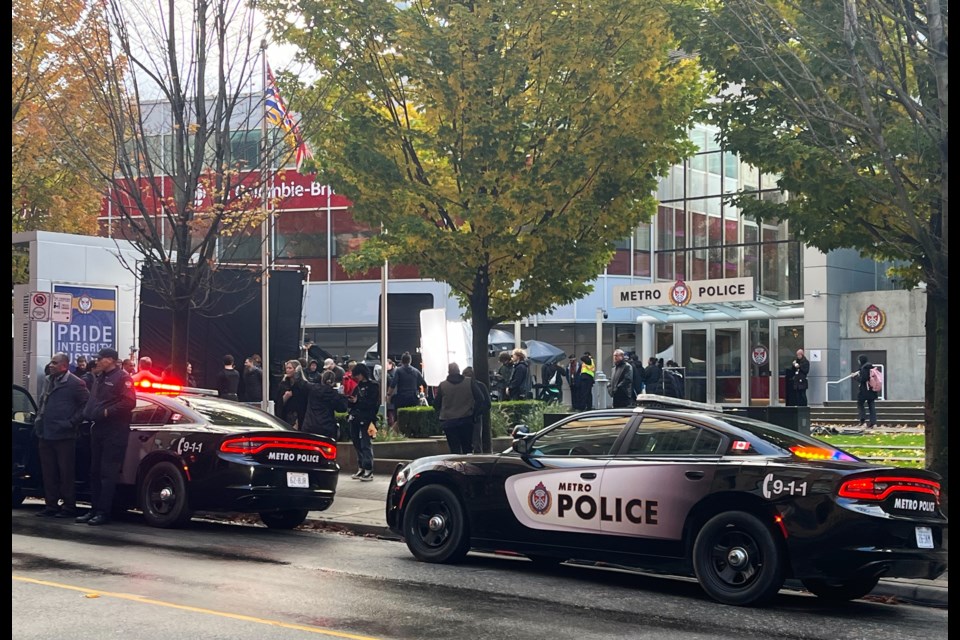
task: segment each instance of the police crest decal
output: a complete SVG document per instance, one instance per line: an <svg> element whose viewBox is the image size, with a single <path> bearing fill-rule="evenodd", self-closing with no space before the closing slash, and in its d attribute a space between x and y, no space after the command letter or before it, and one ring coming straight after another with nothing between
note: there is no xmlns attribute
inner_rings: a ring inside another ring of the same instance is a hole
<svg viewBox="0 0 960 640"><path fill-rule="evenodd" d="M869 333L875 333L879 332L884 328L886 321L886 314L880 308L871 303L861 314L859 320L862 330Z"/></svg>
<svg viewBox="0 0 960 640"><path fill-rule="evenodd" d="M550 510L552 503L552 499L551 495L543 483L539 482L528 494L528 503L532 511L539 515L545 514Z"/></svg>
<svg viewBox="0 0 960 640"><path fill-rule="evenodd" d="M690 289L682 279L679 279L671 288L669 293L671 303L676 306L685 306L691 301L692 293Z"/></svg>

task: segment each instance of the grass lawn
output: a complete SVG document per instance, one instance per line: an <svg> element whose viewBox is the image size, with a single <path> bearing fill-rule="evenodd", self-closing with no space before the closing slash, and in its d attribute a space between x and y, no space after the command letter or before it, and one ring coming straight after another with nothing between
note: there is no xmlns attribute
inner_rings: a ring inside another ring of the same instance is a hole
<svg viewBox="0 0 960 640"><path fill-rule="evenodd" d="M866 433L861 435L832 435L816 436L820 439L861 459L874 458L867 461L877 464L888 464L901 467L914 468L923 468L923 449L910 449L886 448L880 449L874 447L924 447L924 434L878 433ZM899 460L890 458L917 457L917 460Z"/></svg>

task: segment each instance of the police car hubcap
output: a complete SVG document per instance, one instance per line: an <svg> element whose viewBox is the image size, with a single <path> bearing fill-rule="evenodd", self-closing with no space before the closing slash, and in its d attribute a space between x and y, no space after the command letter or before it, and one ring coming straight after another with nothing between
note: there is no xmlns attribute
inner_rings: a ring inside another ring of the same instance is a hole
<svg viewBox="0 0 960 640"><path fill-rule="evenodd" d="M172 501L175 497L173 491L170 487L164 487L160 492L160 497L161 501L166 502Z"/></svg>
<svg viewBox="0 0 960 640"><path fill-rule="evenodd" d="M428 526L429 530L434 532L442 530L445 526L445 522L444 518L440 515L435 515L430 518L428 522Z"/></svg>
<svg viewBox="0 0 960 640"><path fill-rule="evenodd" d="M738 547L730 549L727 555L728 562L732 567L737 568L743 567L749 559L749 554L743 548Z"/></svg>

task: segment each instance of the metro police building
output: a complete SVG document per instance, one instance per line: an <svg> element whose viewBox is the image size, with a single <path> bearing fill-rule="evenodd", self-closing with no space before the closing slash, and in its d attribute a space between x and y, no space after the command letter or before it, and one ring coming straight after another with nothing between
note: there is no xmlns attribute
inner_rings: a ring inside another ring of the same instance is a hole
<svg viewBox="0 0 960 640"><path fill-rule="evenodd" d="M594 282L593 293L548 315L531 316L500 328L552 344L572 355L597 351L598 334L603 337L598 367L610 374L614 347L634 352L645 362L650 355L676 361L683 369L687 399L734 406L781 405L786 399L783 370L790 365L798 348L804 348L810 363L808 404L856 398L852 381L839 381L853 371L860 353L886 368L884 399L914 401L923 399L925 289L894 290L884 266L846 249L825 254L794 239L787 224L761 224L741 217L738 210L723 201L723 195L740 190L754 191L759 199L782 199L773 176L764 175L717 146L711 127L699 126L690 133L700 150L660 180L658 214L616 245L614 258ZM330 353L360 357L376 341L381 275L376 269L359 278L345 273L337 260L377 232L353 222L348 201L307 176L288 171L277 176L287 194L276 211L273 255L277 265L304 265L308 272L302 319L303 334ZM420 278L414 266L390 266L388 292L430 294L433 308L444 308L449 320L461 320L462 311L445 284ZM101 221L102 234L122 237L122 227L107 209ZM117 317L133 319L135 312L118 299ZM32 287L56 284L40 274L32 274ZM35 234L18 234L20 242L37 242ZM118 345L134 343L136 336L119 336ZM119 322L118 333L129 330L127 322ZM80 245L86 239L70 235Z"/></svg>

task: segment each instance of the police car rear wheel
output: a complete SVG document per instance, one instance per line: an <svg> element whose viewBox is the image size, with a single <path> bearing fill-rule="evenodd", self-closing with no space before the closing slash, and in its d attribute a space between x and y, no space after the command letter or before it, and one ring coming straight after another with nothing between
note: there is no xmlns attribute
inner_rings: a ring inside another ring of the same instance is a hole
<svg viewBox="0 0 960 640"><path fill-rule="evenodd" d="M435 563L454 563L462 560L469 550L469 536L465 513L459 499L453 491L441 485L430 485L419 490L412 496L404 515L404 537L407 545L413 555L420 561Z"/></svg>
<svg viewBox="0 0 960 640"><path fill-rule="evenodd" d="M847 580L810 579L801 581L804 587L819 598L828 601L843 602L860 598L870 593L877 586L880 576L868 578L855 578Z"/></svg>
<svg viewBox="0 0 960 640"><path fill-rule="evenodd" d="M170 462L163 461L156 464L149 469L144 477L140 487L140 504L145 519L149 525L162 528L173 528L178 527L189 521L192 515L189 508L186 484L182 474L178 468Z"/></svg>
<svg viewBox="0 0 960 640"><path fill-rule="evenodd" d="M782 586L784 578L780 548L769 529L756 517L749 513L734 511L715 516L702 527L695 541L693 551L693 566L700 585L709 596L722 603L733 605L757 605L773 597Z"/></svg>
<svg viewBox="0 0 960 640"><path fill-rule="evenodd" d="M295 528L304 522L308 514L308 510L279 510L281 511L261 512L259 514L261 520L268 528L275 529L283 529L287 530Z"/></svg>

